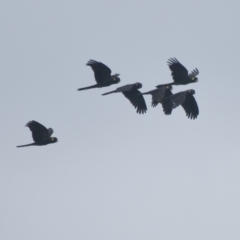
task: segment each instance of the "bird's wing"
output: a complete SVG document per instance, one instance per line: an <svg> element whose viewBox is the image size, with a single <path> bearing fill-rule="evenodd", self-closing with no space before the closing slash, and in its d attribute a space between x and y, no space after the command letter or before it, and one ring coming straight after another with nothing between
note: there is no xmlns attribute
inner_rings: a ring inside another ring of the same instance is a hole
<svg viewBox="0 0 240 240"><path fill-rule="evenodd" d="M26 125L32 132L32 136L34 141L36 142L40 142L45 141L49 138L48 133L48 129L41 124L35 121L29 121Z"/></svg>
<svg viewBox="0 0 240 240"><path fill-rule="evenodd" d="M94 72L94 74L96 82L100 84L104 82L109 81L111 78L111 71L109 67L108 67L104 64L100 62L98 62L94 60L89 60L87 64L86 65L91 67Z"/></svg>
<svg viewBox="0 0 240 240"><path fill-rule="evenodd" d="M188 70L175 58L170 58L167 63L168 63L170 69L172 73L171 74L173 79L175 83L181 84L183 82L187 79L188 79Z"/></svg>
<svg viewBox="0 0 240 240"><path fill-rule="evenodd" d="M189 79L190 78L196 77L199 73L199 72L197 68L193 70L192 71L189 75Z"/></svg>
<svg viewBox="0 0 240 240"><path fill-rule="evenodd" d="M157 104L161 102L161 101L164 97L166 89L166 87L162 87L162 88L155 89L149 92L152 94L152 105L153 107L157 106Z"/></svg>
<svg viewBox="0 0 240 240"><path fill-rule="evenodd" d="M162 106L163 110L166 115L171 115L171 114L173 107L171 101L169 99L171 98L169 97L173 95L170 89L168 89L165 91L164 98L164 99L168 99L166 101L162 101Z"/></svg>
<svg viewBox="0 0 240 240"><path fill-rule="evenodd" d="M172 107L175 108L184 103L185 99L186 99L187 91L182 91L184 92L181 92L174 94L173 95L169 97L171 104L172 102Z"/></svg>
<svg viewBox="0 0 240 240"><path fill-rule="evenodd" d="M143 96L140 91L136 89L132 89L131 91L122 92L124 95L132 104L137 110L137 113L142 114L143 114L147 111L147 107Z"/></svg>
<svg viewBox="0 0 240 240"><path fill-rule="evenodd" d="M184 109L188 118L193 119L197 118L198 114L199 116L199 111L197 103L193 95L192 94L188 94L186 95L186 99L182 105L182 106Z"/></svg>

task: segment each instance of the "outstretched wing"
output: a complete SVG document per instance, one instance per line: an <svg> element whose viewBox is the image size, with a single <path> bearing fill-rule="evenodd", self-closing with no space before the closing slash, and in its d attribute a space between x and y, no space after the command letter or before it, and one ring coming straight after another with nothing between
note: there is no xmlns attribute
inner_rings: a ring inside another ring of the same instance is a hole
<svg viewBox="0 0 240 240"><path fill-rule="evenodd" d="M169 97L170 102L172 103L172 107L175 108L184 103L185 99L186 99L187 91L182 91L184 92L181 92L174 94L173 95Z"/></svg>
<svg viewBox="0 0 240 240"><path fill-rule="evenodd" d="M86 65L91 67L94 72L94 74L96 82L100 84L107 81L111 80L111 72L110 68L109 68L104 64L100 62L98 62L94 60L89 60L87 64Z"/></svg>
<svg viewBox="0 0 240 240"><path fill-rule="evenodd" d="M166 89L168 88L166 87L160 87L162 88L155 89L149 92L152 96L152 107L156 107L161 101L164 97Z"/></svg>
<svg viewBox="0 0 240 240"><path fill-rule="evenodd" d="M171 115L172 109L173 109L173 105L169 99L171 98L169 97L173 95L170 89L167 89L165 92L164 99L168 99L166 101L162 101L162 106L163 110L166 115Z"/></svg>
<svg viewBox="0 0 240 240"><path fill-rule="evenodd" d="M175 83L179 84L184 83L187 79L188 81L188 70L175 58L170 58L167 63L168 63L170 69L172 73L171 74L173 79Z"/></svg>
<svg viewBox="0 0 240 240"><path fill-rule="evenodd" d="M197 103L193 95L191 94L187 94L184 103L182 103L182 106L184 109L188 118L193 119L197 118L198 114L199 116L199 111Z"/></svg>
<svg viewBox="0 0 240 240"><path fill-rule="evenodd" d="M133 89L130 91L122 92L124 95L132 104L137 110L137 113L142 114L146 113L147 109L147 108L144 98L139 90L135 89Z"/></svg>
<svg viewBox="0 0 240 240"><path fill-rule="evenodd" d="M189 79L190 77L191 79L196 77L199 73L198 69L197 68L193 70L192 71L189 75Z"/></svg>
<svg viewBox="0 0 240 240"><path fill-rule="evenodd" d="M41 142L46 141L49 137L48 129L41 124L35 121L29 121L26 125L32 132L32 136L34 141L37 142Z"/></svg>

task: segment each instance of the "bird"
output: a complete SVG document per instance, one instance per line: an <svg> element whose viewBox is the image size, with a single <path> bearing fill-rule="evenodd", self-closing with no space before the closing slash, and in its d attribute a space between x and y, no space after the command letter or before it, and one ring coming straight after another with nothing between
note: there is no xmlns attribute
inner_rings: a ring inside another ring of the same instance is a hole
<svg viewBox="0 0 240 240"><path fill-rule="evenodd" d="M194 83L198 81L198 78L196 77L199 73L198 69L197 68L193 69L191 73L189 74L188 75L188 70L175 58L170 58L167 63L172 73L171 74L174 81L174 82L167 84L168 85L185 85L190 83ZM161 85L156 86L157 87Z"/></svg>
<svg viewBox="0 0 240 240"><path fill-rule="evenodd" d="M41 146L49 144L58 142L58 139L55 137L51 137L51 136L53 133L53 129L51 128L48 129L44 126L36 121L32 120L34 121L30 121L25 125L31 130L32 134L32 137L34 141L34 143L24 145L16 146L18 147L35 146Z"/></svg>
<svg viewBox="0 0 240 240"><path fill-rule="evenodd" d="M166 115L170 115L172 111L172 107L165 101L162 100L169 97L172 95L171 89L172 91L172 86L168 84L164 84L162 85L158 85L158 88L141 94L151 94L152 96L152 107L156 107L159 103L161 103L163 110Z"/></svg>
<svg viewBox="0 0 240 240"><path fill-rule="evenodd" d="M90 89L94 88L98 88L110 86L110 85L119 83L120 81L119 74L117 74L111 75L111 69L104 64L100 62L98 62L94 60L89 60L86 65L91 67L94 72L95 79L97 83L97 84L90 86L82 88L79 88L78 91Z"/></svg>
<svg viewBox="0 0 240 240"><path fill-rule="evenodd" d="M172 91L172 86L170 85L159 85L158 88L141 94L146 95L151 94L152 96L152 107L156 107L159 103L162 103L162 99L169 97L171 95L172 95L171 89Z"/></svg>
<svg viewBox="0 0 240 240"><path fill-rule="evenodd" d="M193 95L195 94L195 90L191 89L184 91L173 94L166 98L162 100L162 102L164 106L167 111L167 113L165 112L166 115L170 115L173 108L175 108L181 105L185 111L186 112L186 116L191 119L196 119L199 114L199 110L198 105Z"/></svg>
<svg viewBox="0 0 240 240"><path fill-rule="evenodd" d="M136 112L140 114L142 114L146 113L147 109L147 107L144 98L139 90L142 86L142 84L137 82L138 83L130 84L117 88L116 90L112 91L102 94L103 95L108 95L108 94L121 92L132 104L137 110Z"/></svg>

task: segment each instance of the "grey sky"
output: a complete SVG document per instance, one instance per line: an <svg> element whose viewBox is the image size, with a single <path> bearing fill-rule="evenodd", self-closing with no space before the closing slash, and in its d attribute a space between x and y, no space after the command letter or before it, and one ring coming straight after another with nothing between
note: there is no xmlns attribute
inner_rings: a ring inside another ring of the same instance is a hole
<svg viewBox="0 0 240 240"><path fill-rule="evenodd" d="M159 1L150 0L112 1L93 1L0 1L0 59L1 101L0 220L0 239L7 240L118 239L209 240L231 240L240 239L240 203L239 104L239 46L240 42L239 25L240 1ZM189 120L181 107L174 110L171 116L165 116L161 107L151 108L151 96L145 97L148 108L147 114L139 115L121 93L104 96L100 94L126 84L141 82L143 86L142 91L152 90L157 84L172 82L167 60L175 56L189 71L197 67L200 71L198 83L174 87L173 93L193 88L201 112L197 120ZM94 84L93 71L85 65L90 58L109 65L113 73L120 73L121 83L110 87L79 92L77 88ZM58 143L42 147L15 148L18 145L32 143L31 133L24 125L32 119L54 129L54 136L58 138Z"/></svg>

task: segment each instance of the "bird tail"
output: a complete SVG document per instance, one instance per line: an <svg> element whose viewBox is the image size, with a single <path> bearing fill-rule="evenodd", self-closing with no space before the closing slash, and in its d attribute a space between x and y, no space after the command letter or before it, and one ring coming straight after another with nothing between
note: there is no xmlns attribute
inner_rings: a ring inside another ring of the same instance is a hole
<svg viewBox="0 0 240 240"><path fill-rule="evenodd" d="M160 103L156 101L152 101L151 106L153 107L155 107Z"/></svg>
<svg viewBox="0 0 240 240"><path fill-rule="evenodd" d="M149 92L143 92L145 93L140 93L143 95L152 94Z"/></svg>
<svg viewBox="0 0 240 240"><path fill-rule="evenodd" d="M37 145L35 143L31 143L32 144L21 145L16 147L24 147Z"/></svg>
<svg viewBox="0 0 240 240"><path fill-rule="evenodd" d="M159 88L167 86L172 86L177 84L175 82L171 82L173 83L163 84L157 85L156 88Z"/></svg>
<svg viewBox="0 0 240 240"><path fill-rule="evenodd" d="M103 95L107 95L112 93L116 93L118 91L115 90L113 91L112 91L102 94Z"/></svg>
<svg viewBox="0 0 240 240"><path fill-rule="evenodd" d="M90 89L95 88L99 87L98 86L97 84L87 87L81 88L79 88L78 91Z"/></svg>

